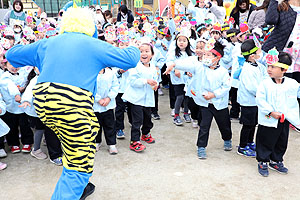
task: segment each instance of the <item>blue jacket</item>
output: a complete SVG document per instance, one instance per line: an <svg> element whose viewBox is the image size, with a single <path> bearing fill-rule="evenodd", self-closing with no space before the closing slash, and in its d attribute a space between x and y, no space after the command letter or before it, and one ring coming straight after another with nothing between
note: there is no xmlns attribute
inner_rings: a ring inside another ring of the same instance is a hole
<svg viewBox="0 0 300 200"><path fill-rule="evenodd" d="M23 109L18 107L20 104L14 100L16 95L21 95L16 83L14 82L18 80L18 75L13 75L8 72L6 72L1 76L0 81L0 91L3 97L3 99L6 104L6 110L11 113L16 114L20 114L24 112L24 110Z"/></svg>
<svg viewBox="0 0 300 200"><path fill-rule="evenodd" d="M105 68L105 70L103 74L99 74L97 78L97 91L95 97L94 104L93 106L94 112L100 112L98 113L104 112L108 110L113 109L116 107L116 103L115 99L118 93L119 85L118 80L115 74L111 69L107 68ZM110 102L106 107L101 106L98 102L100 100L107 97L109 97L111 101Z"/></svg>
<svg viewBox="0 0 300 200"><path fill-rule="evenodd" d="M131 69L129 70L128 85L122 97L122 99L131 103L135 105L138 105L146 107L155 107L154 91L151 86L147 83L147 79L152 79L157 81L158 80L156 68L154 66L150 64L150 67L145 67L140 61L136 67L137 68Z"/></svg>
<svg viewBox="0 0 300 200"><path fill-rule="evenodd" d="M239 85L237 95L237 102L242 106L256 106L256 101L255 99L258 86L266 76L266 67L262 65L259 63L257 63L257 66L254 66L248 62L245 62L242 68L242 70L239 79Z"/></svg>
<svg viewBox="0 0 300 200"><path fill-rule="evenodd" d="M182 56L178 57L175 56L175 49L173 50L169 50L167 55L167 59L166 63L167 67L168 67L174 63L176 63L181 59L189 57L186 52L181 52L182 54ZM180 73L181 75L179 79L175 74L174 69L170 74L170 78L173 85L185 84L185 80L186 80L184 76L187 76L184 73L184 71L180 71Z"/></svg>
<svg viewBox="0 0 300 200"><path fill-rule="evenodd" d="M22 93L22 98L21 103L26 102L30 103L31 106L24 109L24 112L28 115L34 117L38 117L38 116L35 110L33 103L34 98L33 95L33 91L32 93L33 88L36 84L37 82L38 76L35 76L30 82L26 88L23 94Z"/></svg>
<svg viewBox="0 0 300 200"><path fill-rule="evenodd" d="M192 96L196 104L204 107L208 107L209 103L212 103L217 110L220 110L228 107L228 102L230 86L230 78L227 70L223 67L219 67L213 70L208 67L201 64L196 56L193 56L188 58L182 59L177 61L175 68L185 71L190 72L194 75L193 79L190 84L189 88L193 96ZM202 95L207 92L211 92L214 93L216 97L208 101Z"/></svg>
<svg viewBox="0 0 300 200"><path fill-rule="evenodd" d="M287 77L285 77L282 84L277 84L269 77L262 81L257 90L256 96L256 100L258 108L258 123L265 126L277 128L278 124L278 119L271 117L266 117L272 112L279 112L284 114L286 120L287 120L292 124L298 128L299 128L300 124L299 111L299 107L297 97L300 97L299 83L296 81Z"/></svg>
<svg viewBox="0 0 300 200"><path fill-rule="evenodd" d="M140 52L138 48L134 47L130 47L123 49L115 47L107 43L81 33L68 32L48 39L44 39L25 46L17 45L11 48L6 54L6 59L15 67L22 67L27 65L39 67L40 75L38 79L38 83L43 82L53 82L71 85L87 90L95 94L96 90L96 84L97 76L101 69L107 67L120 66L125 70L135 67L140 58Z"/></svg>

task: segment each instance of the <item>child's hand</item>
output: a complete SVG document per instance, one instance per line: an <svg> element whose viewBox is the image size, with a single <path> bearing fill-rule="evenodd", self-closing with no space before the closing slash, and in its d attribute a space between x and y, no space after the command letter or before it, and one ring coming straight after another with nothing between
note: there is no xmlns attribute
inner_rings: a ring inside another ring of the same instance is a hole
<svg viewBox="0 0 300 200"><path fill-rule="evenodd" d="M0 109L0 115L2 113L2 109Z"/></svg>
<svg viewBox="0 0 300 200"><path fill-rule="evenodd" d="M278 119L280 119L282 114L278 112L271 112L271 114L270 114L273 118Z"/></svg>
<svg viewBox="0 0 300 200"><path fill-rule="evenodd" d="M153 86L157 85L157 82L155 80L151 79L147 79L147 83L151 86Z"/></svg>
<svg viewBox="0 0 300 200"><path fill-rule="evenodd" d="M187 76L192 77L193 76L192 73L188 72L187 73L186 72Z"/></svg>
<svg viewBox="0 0 300 200"><path fill-rule="evenodd" d="M207 94L203 94L203 97L207 100L211 100L209 99L215 98L215 94L211 92L207 92Z"/></svg>
<svg viewBox="0 0 300 200"><path fill-rule="evenodd" d="M171 71L172 71L175 66L175 64L171 64L173 65L168 66L166 70L163 74L165 75L169 75Z"/></svg>
<svg viewBox="0 0 300 200"><path fill-rule="evenodd" d="M119 71L121 74L127 71L124 71L126 70L121 69L119 69Z"/></svg>
<svg viewBox="0 0 300 200"><path fill-rule="evenodd" d="M28 102L26 101L24 102L20 105L17 107L23 107L24 109L28 106L29 107L31 107L31 104Z"/></svg>
<svg viewBox="0 0 300 200"><path fill-rule="evenodd" d="M105 107L110 103L111 99L108 97L107 97L103 99L103 103L102 106Z"/></svg>
<svg viewBox="0 0 300 200"><path fill-rule="evenodd" d="M181 75L180 71L175 69L174 73L175 71L175 76L179 78L181 77Z"/></svg>
<svg viewBox="0 0 300 200"><path fill-rule="evenodd" d="M18 89L20 93L23 93L25 89L25 87L19 87L18 85Z"/></svg>
<svg viewBox="0 0 300 200"><path fill-rule="evenodd" d="M21 102L21 96L20 95L16 95L15 97L15 101L19 103Z"/></svg>

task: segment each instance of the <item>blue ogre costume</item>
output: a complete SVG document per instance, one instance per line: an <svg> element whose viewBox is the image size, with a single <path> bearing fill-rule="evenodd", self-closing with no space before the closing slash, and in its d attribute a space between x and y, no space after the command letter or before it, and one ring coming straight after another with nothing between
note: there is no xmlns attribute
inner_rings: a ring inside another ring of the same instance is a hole
<svg viewBox="0 0 300 200"><path fill-rule="evenodd" d="M70 8L65 12L62 20L61 33L59 36L44 39L29 45L24 46L20 45L15 46L8 51L6 55L7 60L15 67L32 66L36 66L40 71L37 84L34 89L34 104L36 111L43 123L52 129L57 135L61 142L63 151L63 170L52 197L53 200L70 200L80 199L85 187L86 187L93 170L95 151L95 138L99 129L99 125L93 111L94 96L96 89L97 76L100 70L106 67L117 66L125 70L136 66L140 56L138 48L132 46L122 50L92 37L96 31L92 16L88 9L80 8Z"/></svg>

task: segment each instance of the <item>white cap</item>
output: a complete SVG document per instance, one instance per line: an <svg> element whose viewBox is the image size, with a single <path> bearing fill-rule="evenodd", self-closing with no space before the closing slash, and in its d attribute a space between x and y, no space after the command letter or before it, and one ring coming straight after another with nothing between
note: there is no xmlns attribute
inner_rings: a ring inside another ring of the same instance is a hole
<svg viewBox="0 0 300 200"><path fill-rule="evenodd" d="M100 6L101 5L96 5L95 9L98 10L102 10Z"/></svg>

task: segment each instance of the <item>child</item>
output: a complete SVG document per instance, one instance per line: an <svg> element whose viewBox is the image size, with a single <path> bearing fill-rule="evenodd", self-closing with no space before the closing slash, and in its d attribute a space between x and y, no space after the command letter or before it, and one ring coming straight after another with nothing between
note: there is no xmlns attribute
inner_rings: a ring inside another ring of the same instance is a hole
<svg viewBox="0 0 300 200"><path fill-rule="evenodd" d="M256 137L256 151L257 153L256 158L258 162L258 173L265 177L269 175L267 162L269 162L269 168L283 174L287 174L288 170L283 163L283 157L287 149L289 129L289 123L299 127L300 122L299 115L299 106L297 100L300 96L299 89L299 83L292 79L284 76L284 74L292 63L292 58L288 53L282 52L278 52L274 49L269 51L268 56L275 58L268 61L268 68L267 70L269 77L263 80L259 86L256 95L256 100L258 108L258 122L259 124Z"/></svg>
<svg viewBox="0 0 300 200"><path fill-rule="evenodd" d="M191 86L195 80L193 79L195 78L194 74L191 73L192 75L191 79L187 82L186 87L186 96L190 97L189 98L188 103L189 110L191 111L192 125L195 128L199 128L199 125L201 121L200 108L200 106L196 104L193 98L193 94L191 92ZM200 62L202 61L205 50L204 50L206 42L207 42L205 39L201 38L196 41L196 45L195 54L198 58ZM189 73L191 72L186 72Z"/></svg>
<svg viewBox="0 0 300 200"><path fill-rule="evenodd" d="M100 71L97 78L97 91L95 97L94 106L93 104L94 111L100 125L100 128L96 137L96 150L99 151L100 145L102 141L102 128L103 128L106 141L107 145L108 145L109 149L108 148L109 153L113 155L119 153L116 147L115 120L114 113L113 109L117 106L116 105L115 99L118 93L119 84L116 76L114 72L109 68L105 68Z"/></svg>
<svg viewBox="0 0 300 200"><path fill-rule="evenodd" d="M229 29L226 33L227 40L232 46L233 44L232 53L232 66L230 69L230 74L232 75L238 67L238 56L241 55L240 49L241 45L238 41L237 36L238 35L240 31L237 29L236 29L232 28L234 29ZM231 79L231 83L230 96L231 105L230 114L231 122L239 122L240 106L237 102L237 93L238 85L239 83L237 79Z"/></svg>
<svg viewBox="0 0 300 200"><path fill-rule="evenodd" d="M44 125L39 119L35 111L33 104L33 95L32 90L35 85L36 85L37 79L36 73L33 68L32 70L28 76L28 82L25 90L22 96L21 105L18 107L22 107L27 115L31 116L35 123L35 127L36 129L34 135L34 144L31 153L32 156L40 160L48 158L47 157L47 156L40 148L41 141L44 134L44 129L45 129Z"/></svg>
<svg viewBox="0 0 300 200"><path fill-rule="evenodd" d="M28 120L28 116L24 113L23 109L18 107L21 100L21 92L19 92L25 88L19 86L22 81L18 74L19 68L14 68L8 61L6 64L6 68L8 71L3 74L1 78L1 82L0 89L7 107L7 111L3 117L3 121L9 126L10 132L6 136L7 142L9 146L11 146L11 153L17 153L21 151L19 145L20 145L19 138L19 127L20 125L21 139L23 145L22 152L26 153L30 153L31 149L31 144L33 144L33 133L29 125Z"/></svg>
<svg viewBox="0 0 300 200"><path fill-rule="evenodd" d="M1 139L0 144L0 158L3 158L7 156L7 155L4 149L4 134L8 133L7 132L4 127L8 127L7 126L0 118L0 141ZM6 111L6 106L4 101L3 101L1 93L0 94L0 116L4 115ZM7 166L7 164L0 162L0 171L6 168Z"/></svg>
<svg viewBox="0 0 300 200"><path fill-rule="evenodd" d="M123 101L122 98L123 95L127 86L127 81L129 73L129 72L119 68L117 68L116 73L116 77L118 78L119 86L118 95L117 93L116 99L115 118L116 118L115 122L116 134L117 139L123 139L125 138L124 127L125 129L124 122L124 115L126 108L126 102ZM119 40L118 44L120 49L123 49L129 46L129 42L128 41L124 41L119 39Z"/></svg>
<svg viewBox="0 0 300 200"><path fill-rule="evenodd" d="M206 45L206 51L201 64L199 61L199 57L186 58L178 61L166 71L171 71L174 66L182 70L188 71L194 74L193 82L191 82L190 90L193 95L193 98L196 104L200 105L201 118L200 127L197 144L198 148L198 159L207 159L206 148L208 143L209 131L213 117L215 119L224 141L224 150L228 151L232 150L232 144L231 140L232 136L228 107L228 103L230 84L228 72L225 68L219 66L219 61L224 54L224 46L217 42L210 40Z"/></svg>
<svg viewBox="0 0 300 200"><path fill-rule="evenodd" d="M241 49L242 55L244 56L245 60L241 73L239 77L239 87L237 93L237 101L241 107L241 116L240 121L243 125L240 134L240 142L237 153L240 155L243 155L247 157L256 157L255 149L256 150L255 144L253 141L255 130L257 123L257 105L255 99L256 93L258 86L263 79L266 74L266 67L255 61L261 58L261 49L255 45L255 41L251 39L246 41L242 44Z"/></svg>
<svg viewBox="0 0 300 200"><path fill-rule="evenodd" d="M155 142L155 139L151 137L150 131L154 125L151 121L151 107L155 106L154 94L154 90L157 90L158 85L156 68L151 65L151 60L154 54L154 51L150 40L142 38L140 49L141 53L140 61L136 67L137 68L130 69L130 74L128 78L128 85L122 98L128 102L130 109L132 118L131 137L130 149L136 152L140 152L144 151L146 147L140 142L140 128L142 131L142 140L150 144Z"/></svg>
<svg viewBox="0 0 300 200"><path fill-rule="evenodd" d="M184 103L184 114L183 116L186 123L190 123L191 119L188 113L188 98L185 98L184 86L185 86L184 72L176 69L170 73L171 82L174 88L174 94L176 98L175 105L175 113L173 121L174 125L181 126L183 123L179 115L181 104ZM189 38L188 32L190 32L189 30L185 30L178 34L176 38L176 47L174 52L174 50L170 50L167 55L167 59L166 63L167 67L168 67L175 63L180 59L192 56L193 52L191 49L191 46L188 38Z"/></svg>

